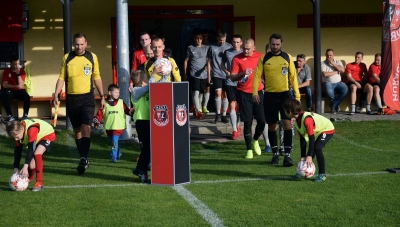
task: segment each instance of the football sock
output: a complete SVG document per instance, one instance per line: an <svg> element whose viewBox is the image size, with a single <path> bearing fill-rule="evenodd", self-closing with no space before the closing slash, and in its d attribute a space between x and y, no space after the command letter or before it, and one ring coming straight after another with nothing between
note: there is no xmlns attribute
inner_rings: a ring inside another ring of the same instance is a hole
<svg viewBox="0 0 400 227"><path fill-rule="evenodd" d="M208 104L209 99L210 95L211 94L207 92L205 93L204 94L204 106L207 106Z"/></svg>
<svg viewBox="0 0 400 227"><path fill-rule="evenodd" d="M215 101L216 113L219 114L221 113L221 97L215 97Z"/></svg>
<svg viewBox="0 0 400 227"><path fill-rule="evenodd" d="M199 99L199 106L201 107L205 105L202 104L203 100L203 93L199 93L199 97L198 95Z"/></svg>
<svg viewBox="0 0 400 227"><path fill-rule="evenodd" d="M36 154L35 153L34 158L36 165L36 182L38 182L42 183L43 171L43 167L42 154Z"/></svg>
<svg viewBox="0 0 400 227"><path fill-rule="evenodd" d="M381 99L380 97L375 97L376 104L378 108L382 108L382 104Z"/></svg>
<svg viewBox="0 0 400 227"><path fill-rule="evenodd" d="M82 138L80 139L75 139L76 144L78 151L80 155L81 156L82 156L81 151L81 146Z"/></svg>
<svg viewBox="0 0 400 227"><path fill-rule="evenodd" d="M265 122L261 121L257 121L257 126L256 124L255 132L253 138L254 140L258 140L261 135L264 131L265 126Z"/></svg>
<svg viewBox="0 0 400 227"><path fill-rule="evenodd" d="M28 178L29 180L33 180L35 173L35 167L34 169L28 168L28 172L29 176ZM36 168L38 168L38 164L36 163ZM36 160L34 161L36 162Z"/></svg>
<svg viewBox="0 0 400 227"><path fill-rule="evenodd" d="M237 131L237 115L235 110L231 110L230 113L230 118L233 130L236 131Z"/></svg>
<svg viewBox="0 0 400 227"><path fill-rule="evenodd" d="M201 109L200 110L199 95L199 91L193 91L192 94L192 96L196 110L200 111Z"/></svg>
<svg viewBox="0 0 400 227"><path fill-rule="evenodd" d="M366 111L371 111L370 106L372 105L368 104L366 106Z"/></svg>
<svg viewBox="0 0 400 227"><path fill-rule="evenodd" d="M251 121L249 122L244 122L244 126L243 133L247 149L248 150L252 150L252 146L251 141L252 143L251 129L252 123Z"/></svg>
<svg viewBox="0 0 400 227"><path fill-rule="evenodd" d="M278 153L277 144L277 138L276 131L269 131L268 129L268 137L270 144L273 155L274 154Z"/></svg>
<svg viewBox="0 0 400 227"><path fill-rule="evenodd" d="M265 124L264 130L263 131L263 135L265 143L266 146L270 146L270 145L268 137L268 124Z"/></svg>
<svg viewBox="0 0 400 227"><path fill-rule="evenodd" d="M284 147L285 151L285 155L290 155L292 149L291 144L292 146L292 140L293 134L292 136L292 131L291 129L289 130L284 130L284 142L285 146Z"/></svg>
<svg viewBox="0 0 400 227"><path fill-rule="evenodd" d="M351 111L349 112L355 112L355 104L351 104Z"/></svg>
<svg viewBox="0 0 400 227"><path fill-rule="evenodd" d="M226 99L225 97L222 101L222 116L226 116L227 111L229 104L227 97Z"/></svg>
<svg viewBox="0 0 400 227"><path fill-rule="evenodd" d="M81 150L81 157L83 157L87 159L87 158L89 151L90 147L91 139L90 137L82 137L81 148L82 152Z"/></svg>

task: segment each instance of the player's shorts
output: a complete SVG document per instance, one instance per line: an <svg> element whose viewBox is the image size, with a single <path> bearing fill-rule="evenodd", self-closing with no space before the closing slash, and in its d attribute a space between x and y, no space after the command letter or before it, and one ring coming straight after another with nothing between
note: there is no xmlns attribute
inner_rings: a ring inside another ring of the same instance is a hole
<svg viewBox="0 0 400 227"><path fill-rule="evenodd" d="M264 111L263 104L263 100L264 98L262 94L262 90L261 89L258 93L260 97L260 102L259 104L253 103L252 94L250 93L245 93L241 91L237 91L238 95L239 110L240 114L240 118L242 122L249 122L253 121L253 116L255 120L265 121Z"/></svg>
<svg viewBox="0 0 400 227"><path fill-rule="evenodd" d="M291 95L289 91L285 91L287 92L265 92L264 95L264 99L263 103L264 105L265 119L267 124L273 124L278 122L279 118L279 112L282 120L283 119L289 120L289 119L286 115L282 105L284 101L291 98Z"/></svg>
<svg viewBox="0 0 400 227"><path fill-rule="evenodd" d="M380 86L380 84L375 82L375 83L370 84L372 83L367 83L369 84L373 87L376 86Z"/></svg>
<svg viewBox="0 0 400 227"><path fill-rule="evenodd" d="M46 152L50 153L50 149L51 147L52 141L48 140L41 140L37 145L36 143L36 147L39 145L41 145L45 147L46 151Z"/></svg>
<svg viewBox="0 0 400 227"><path fill-rule="evenodd" d="M361 86L362 87L358 90L363 90L365 85L367 84L363 81L357 81ZM350 86L355 83L349 81L349 82L346 83L346 84L348 87L350 91Z"/></svg>
<svg viewBox="0 0 400 227"><path fill-rule="evenodd" d="M199 79L194 77L190 77L189 79L189 83L192 90L193 91L199 91L201 93L205 93L206 89L206 87L207 79Z"/></svg>
<svg viewBox="0 0 400 227"><path fill-rule="evenodd" d="M212 79L214 90L221 89L225 91L226 87L225 80L227 79L224 79L216 77L212 77Z"/></svg>
<svg viewBox="0 0 400 227"><path fill-rule="evenodd" d="M90 93L78 95L73 95L67 94L66 99L66 107L68 114L70 120L73 127L73 128L77 128L81 126L83 124L88 125L92 125L94 115L95 107L95 102L93 92L90 92Z"/></svg>
<svg viewBox="0 0 400 227"><path fill-rule="evenodd" d="M226 90L227 98L229 102L230 103L238 100L237 96L238 98L238 91L236 86L232 86L226 85Z"/></svg>

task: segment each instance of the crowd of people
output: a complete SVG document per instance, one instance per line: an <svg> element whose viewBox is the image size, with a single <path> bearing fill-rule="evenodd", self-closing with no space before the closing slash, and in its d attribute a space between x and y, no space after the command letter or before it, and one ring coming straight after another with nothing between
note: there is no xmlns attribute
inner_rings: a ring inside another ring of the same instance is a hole
<svg viewBox="0 0 400 227"><path fill-rule="evenodd" d="M234 35L229 44L226 40L227 34L223 31L216 32L216 43L209 43L207 31L194 29L192 42L187 47L183 68L182 79L189 82L194 117L200 119L209 112L207 107L211 86L215 92L215 122L231 123L233 131L231 138L235 141L242 132L239 122L243 122L243 133L246 149L245 158L252 159L254 154L261 155L259 140L260 136L264 136L266 152L272 152L271 165L277 165L282 154L284 167L294 166L292 158L294 128L300 133L301 159L310 164L316 154L320 170L316 182L321 182L326 179L322 149L335 132L329 120L313 112L313 97L310 83L312 79L310 67L306 63L306 55L298 54L294 62L290 54L282 51L283 39L280 34L272 34L263 54L257 51L255 41L251 38L244 39L239 35ZM93 53L86 50L87 43L86 36L82 33L75 34L73 38L74 51L64 55L60 75L57 81L54 96L54 105L58 104L60 95L64 86L66 90L66 110L74 130L76 146L81 159L77 167L78 174L83 174L89 167L88 156L91 142L90 135L92 124L97 128L102 120L111 146L110 158L112 162L117 162L121 155L118 143L118 138L126 127L126 115L133 117L141 146L141 153L136 167L132 171L144 183L148 182L148 173L150 166L150 137L149 82L181 82L181 72L171 53L164 45L165 37L152 36L146 32L142 32L139 37L141 48L135 50L132 57L131 78L130 87L132 108L119 97L120 89L115 83L108 86L108 96L104 94L97 56ZM21 156L22 144L28 145L28 153L21 174L32 180L36 172L35 192L43 188L42 174L43 170L42 154L50 149L50 144L56 140L54 131L48 123L37 119L28 119L29 97L24 88L25 71L21 68L18 57L14 57L11 62L11 68L4 71L1 86L3 104L8 116L7 133L16 140L14 171L18 172ZM370 107L373 96L379 109L382 106L379 89L380 63L380 54L376 54L374 63L368 69L363 62L363 53L359 52L355 53L355 61L344 66L341 61L334 58L334 51L329 48L326 52L326 60L321 62L323 91L330 100L331 114L340 110L339 105L348 94L351 101L350 115L360 110L356 107L357 91L363 91L366 95L360 97L365 98L367 114L373 114ZM24 114L20 122L15 120L10 109L10 101L13 97L24 101ZM164 75L161 67L155 67L154 63L163 57L173 65L171 73ZM101 97L100 107L95 116L94 86ZM302 110L300 100L302 93L305 97L306 110ZM280 143L278 147L277 128L281 128ZM255 132L252 132L252 121L256 120ZM347 77L342 83L342 73ZM306 155L306 143L310 149ZM230 106L229 117L226 115Z"/></svg>

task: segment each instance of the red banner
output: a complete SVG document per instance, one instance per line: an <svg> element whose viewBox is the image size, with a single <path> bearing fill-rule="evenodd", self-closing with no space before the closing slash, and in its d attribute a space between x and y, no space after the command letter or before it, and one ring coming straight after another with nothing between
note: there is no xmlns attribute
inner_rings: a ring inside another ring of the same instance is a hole
<svg viewBox="0 0 400 227"><path fill-rule="evenodd" d="M0 0L0 42L21 42L22 38L22 0Z"/></svg>
<svg viewBox="0 0 400 227"><path fill-rule="evenodd" d="M383 15L382 36L382 59L381 68L380 83L381 93L383 93L383 100L386 105L395 110L400 111L400 98L399 94L400 90L399 88L400 84L399 82L400 66L400 0L385 0L383 4L384 11Z"/></svg>

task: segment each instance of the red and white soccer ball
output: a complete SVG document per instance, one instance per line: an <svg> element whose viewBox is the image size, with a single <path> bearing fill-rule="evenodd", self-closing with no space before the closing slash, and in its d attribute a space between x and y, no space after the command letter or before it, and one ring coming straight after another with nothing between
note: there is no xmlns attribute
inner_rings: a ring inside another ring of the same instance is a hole
<svg viewBox="0 0 400 227"><path fill-rule="evenodd" d="M11 190L16 191L23 191L27 189L29 184L29 182L28 178L23 177L21 174L15 173L10 177L9 183L9 187L10 185Z"/></svg>
<svg viewBox="0 0 400 227"><path fill-rule="evenodd" d="M313 162L311 165L307 165L305 161L299 161L297 166L296 171L300 176L305 178L309 178L313 176L315 172L315 166Z"/></svg>
<svg viewBox="0 0 400 227"><path fill-rule="evenodd" d="M172 67L171 63L168 59L163 57L164 58L157 59L154 63L154 70L155 70L161 66L162 67L162 71L161 73L157 73L161 76L166 76L170 75L171 71L172 71Z"/></svg>

